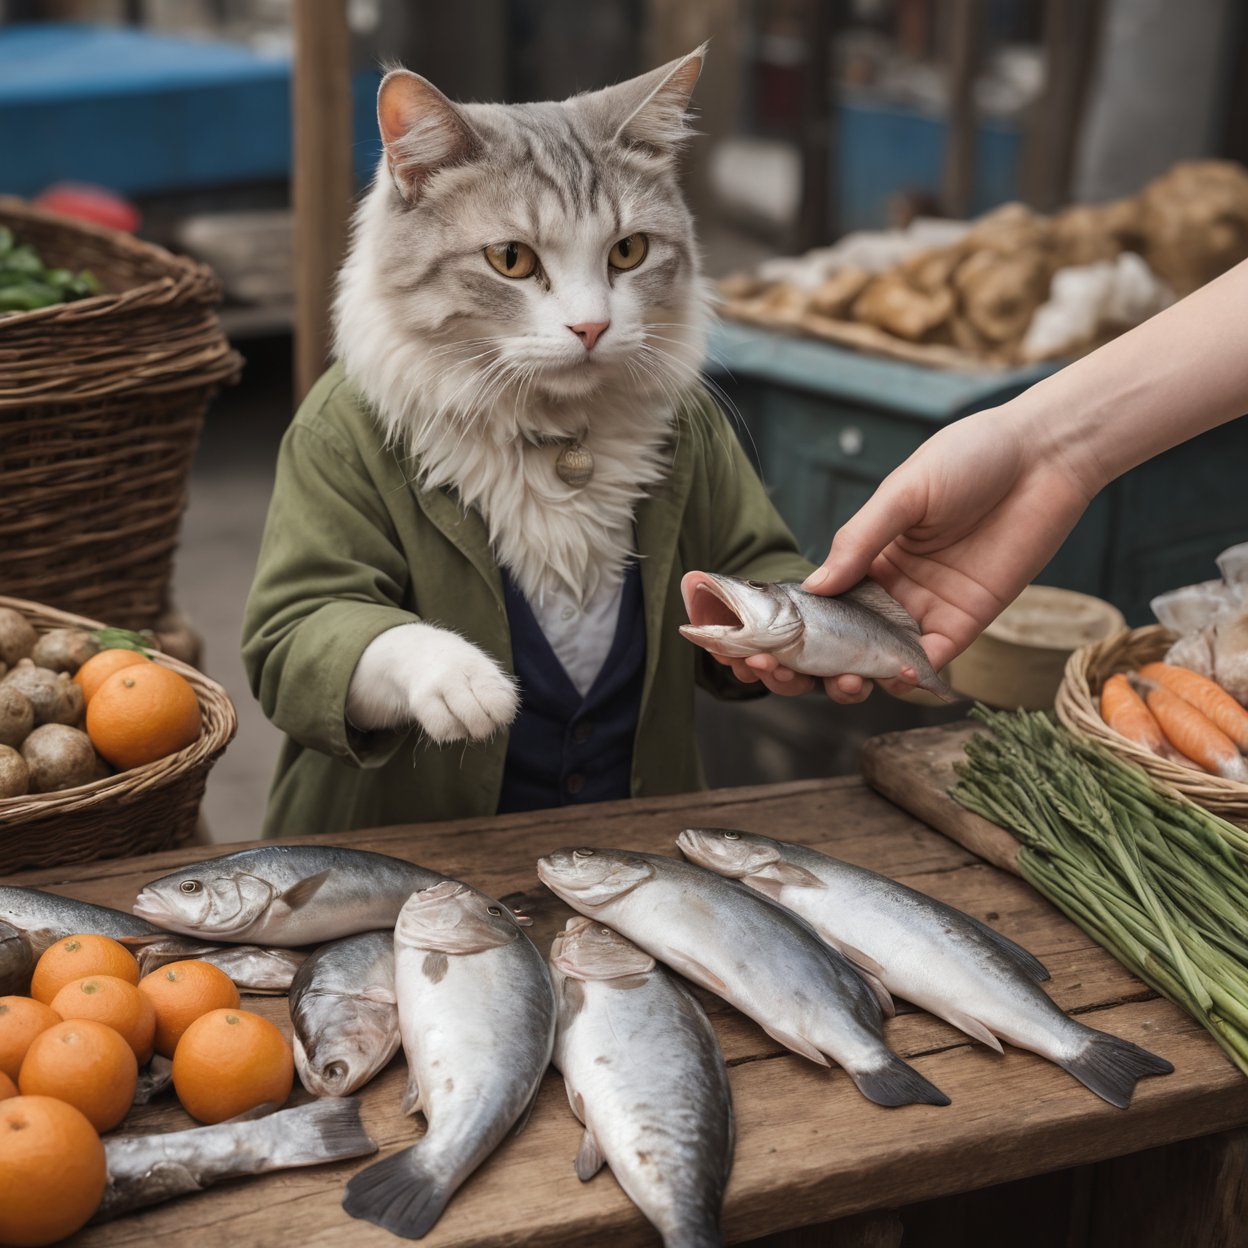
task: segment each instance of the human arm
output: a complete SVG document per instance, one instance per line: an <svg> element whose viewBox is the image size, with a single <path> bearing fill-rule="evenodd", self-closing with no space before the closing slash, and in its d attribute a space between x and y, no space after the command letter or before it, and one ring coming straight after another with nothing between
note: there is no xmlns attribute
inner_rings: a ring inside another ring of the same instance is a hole
<svg viewBox="0 0 1248 1248"><path fill-rule="evenodd" d="M966 647L1050 561L1093 497L1107 484L1137 464L1248 411L1248 352L1242 320L1248 305L1248 262L1244 262L1165 311L1042 381L1005 405L966 417L933 436L887 478L861 510L836 533L828 558L805 583L814 593L839 594L868 574L888 590L920 622L925 650L938 669ZM843 702L858 702L870 692L870 682L849 674L830 682L829 695ZM777 674L775 660L761 654L744 661L761 673Z"/></svg>

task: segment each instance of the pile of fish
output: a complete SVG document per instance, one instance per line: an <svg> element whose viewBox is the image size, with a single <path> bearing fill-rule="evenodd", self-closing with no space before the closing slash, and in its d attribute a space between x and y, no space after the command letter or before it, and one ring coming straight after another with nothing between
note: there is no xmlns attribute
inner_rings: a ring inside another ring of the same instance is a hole
<svg viewBox="0 0 1248 1248"><path fill-rule="evenodd" d="M1068 1017L1040 987L1048 972L1032 955L976 919L882 876L802 846L734 830L688 829L676 841L684 859L608 848L561 849L538 860L537 877L575 912L544 957L524 930L530 920L468 884L384 855L331 847L276 844L203 861L154 881L140 892L133 916L31 889L0 887L0 993L22 991L38 953L59 936L96 930L128 944L148 969L174 958L206 957L250 991L288 991L299 1079L321 1101L196 1131L108 1140L110 1182L100 1220L229 1177L374 1153L349 1096L384 1069L401 1045L409 1068L401 1112L425 1115L426 1132L412 1145L364 1168L347 1183L343 1209L410 1239L425 1236L468 1177L526 1120L552 1058L584 1133L574 1168L587 1181L605 1164L670 1248L703 1248L723 1242L719 1223L734 1150L733 1112L725 1065L708 1016L677 975L733 1004L786 1048L824 1066L839 1065L867 1099L884 1106L949 1105L949 1097L889 1048L882 1032L896 993L1000 1052L1002 1041L1042 1054L1114 1106L1127 1107L1139 1077L1171 1071L1166 1060ZM152 1070L144 1094L153 1095L168 1072Z"/></svg>

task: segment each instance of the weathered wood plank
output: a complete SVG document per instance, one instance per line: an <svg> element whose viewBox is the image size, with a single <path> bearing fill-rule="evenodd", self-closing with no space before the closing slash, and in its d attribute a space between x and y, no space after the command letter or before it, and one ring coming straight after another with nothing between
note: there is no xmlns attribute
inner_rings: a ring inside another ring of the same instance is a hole
<svg viewBox="0 0 1248 1248"><path fill-rule="evenodd" d="M863 749L862 770L867 783L895 804L998 868L1018 875L1018 841L1004 829L959 805L947 792L956 780L954 764L962 759L965 742L979 727L967 721L954 724L883 734L868 741Z"/></svg>
<svg viewBox="0 0 1248 1248"><path fill-rule="evenodd" d="M1050 966L1054 999L1092 1024L1144 1044L1175 1062L1175 1075L1141 1082L1131 1111L1114 1111L1053 1065L1017 1049L1000 1056L921 1012L902 1012L887 1024L888 1041L953 1098L952 1106L883 1110L864 1101L841 1070L825 1071L787 1052L730 1007L706 997L728 1063L738 1125L738 1152L726 1207L726 1232L733 1243L1098 1160L1248 1123L1248 1086L1204 1032L1171 1004L1156 998L1020 880L996 871L849 779L719 792L493 820L361 832L337 841L426 861L503 896L523 892L530 898L535 938L544 945L569 911L535 885L534 862L539 854L566 843L614 844L671 853L673 836L685 825L741 826L808 843L892 875L974 913L1028 946ZM425 1242L431 1245L649 1245L658 1242L608 1173L581 1185L571 1167L581 1133L552 1071L525 1132L507 1142L467 1184ZM204 1237L252 1245L393 1244L389 1234L346 1218L339 1205L345 1180L365 1163L359 1161L240 1182L81 1233L74 1243L118 1246L160 1239L176 1247ZM25 875L20 880L124 908L142 883L182 862L214 852L203 848ZM407 1145L423 1127L397 1113L405 1072L401 1057L360 1094L366 1123L384 1151ZM135 1110L130 1127L167 1130L190 1124L174 1101ZM253 997L246 1004L290 1029L285 1000Z"/></svg>

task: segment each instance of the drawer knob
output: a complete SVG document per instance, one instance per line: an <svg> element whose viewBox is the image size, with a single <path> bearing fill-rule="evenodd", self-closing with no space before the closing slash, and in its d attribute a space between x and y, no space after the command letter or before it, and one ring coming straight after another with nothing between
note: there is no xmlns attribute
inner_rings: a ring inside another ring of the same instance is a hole
<svg viewBox="0 0 1248 1248"><path fill-rule="evenodd" d="M841 452L848 456L855 456L861 453L864 443L864 438L861 429L851 425L841 429L838 435L838 442Z"/></svg>

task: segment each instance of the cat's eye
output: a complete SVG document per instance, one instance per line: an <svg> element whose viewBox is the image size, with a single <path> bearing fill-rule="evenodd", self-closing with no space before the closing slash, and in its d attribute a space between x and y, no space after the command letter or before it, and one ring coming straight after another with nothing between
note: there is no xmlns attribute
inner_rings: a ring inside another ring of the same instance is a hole
<svg viewBox="0 0 1248 1248"><path fill-rule="evenodd" d="M489 245L484 248L484 254L491 267L507 278L520 279L529 277L536 271L538 260L532 248L522 242L510 241L505 243Z"/></svg>
<svg viewBox="0 0 1248 1248"><path fill-rule="evenodd" d="M613 269L621 271L631 270L640 265L645 258L648 250L648 240L646 234L634 233L616 242L608 254L608 264Z"/></svg>

